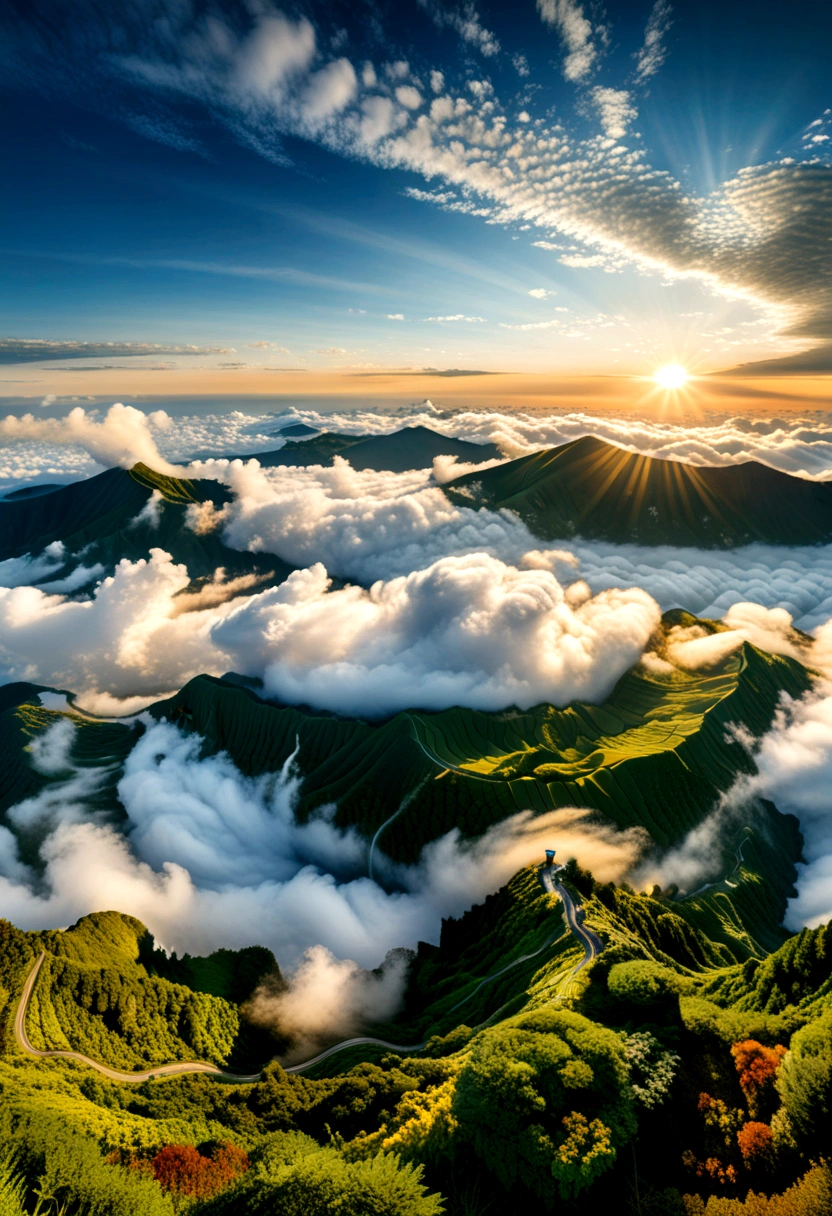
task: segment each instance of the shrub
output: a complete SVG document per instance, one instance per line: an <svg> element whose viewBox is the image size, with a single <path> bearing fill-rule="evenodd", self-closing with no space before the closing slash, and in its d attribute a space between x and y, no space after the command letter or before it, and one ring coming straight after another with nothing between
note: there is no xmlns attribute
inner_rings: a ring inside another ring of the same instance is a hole
<svg viewBox="0 0 832 1216"><path fill-rule="evenodd" d="M579 1115L599 1137L601 1123L609 1136L609 1151L599 1151L591 1157L591 1168L581 1164L586 1154L583 1150L574 1157L574 1171L567 1177L569 1161L564 1161L561 1182L575 1194L614 1162L616 1149L628 1141L634 1131L633 1096L622 1037L576 1013L546 1009L516 1016L479 1036L460 1072L450 1112L458 1124L456 1137L469 1143L485 1165L508 1190L519 1182L545 1201L551 1197L553 1160L580 1125ZM574 1120L564 1135L564 1116ZM587 1152L596 1143L586 1140ZM575 1140L565 1154L570 1158Z"/></svg>

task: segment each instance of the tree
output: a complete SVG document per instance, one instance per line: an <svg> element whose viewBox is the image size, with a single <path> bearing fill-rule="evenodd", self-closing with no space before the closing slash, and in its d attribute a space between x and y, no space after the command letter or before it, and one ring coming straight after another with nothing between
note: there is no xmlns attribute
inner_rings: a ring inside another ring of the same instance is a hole
<svg viewBox="0 0 832 1216"><path fill-rule="evenodd" d="M162 1188L175 1194L196 1198L209 1197L227 1188L250 1167L248 1157L244 1151L227 1142L219 1142L209 1156L202 1155L193 1145L175 1144L166 1146L153 1157L151 1164L153 1175Z"/></svg>
<svg viewBox="0 0 832 1216"><path fill-rule="evenodd" d="M769 1048L754 1040L748 1039L734 1044L731 1049L740 1084L749 1106L752 1116L760 1113L763 1108L774 1103L774 1079L785 1055L787 1049L781 1045Z"/></svg>
<svg viewBox="0 0 832 1216"><path fill-rule="evenodd" d="M530 1014L521 1014L478 1036L460 1073L451 1107L458 1126L455 1136L470 1143L484 1164L508 1190L519 1182L543 1199L551 1197L553 1163L562 1151L569 1160L561 1161L567 1186L575 1193L613 1163L617 1149L629 1140L635 1130L634 1101L622 1037L576 1013L545 1008ZM586 1170L578 1163L591 1154ZM589 1129L582 1140L583 1119ZM568 1127L563 1123L565 1116L572 1120Z"/></svg>
<svg viewBox="0 0 832 1216"><path fill-rule="evenodd" d="M792 1038L790 1050L777 1073L775 1083L801 1150L808 1152L828 1150L828 1123L832 1110L832 1010L797 1032Z"/></svg>
<svg viewBox="0 0 832 1216"><path fill-rule="evenodd" d="M749 1165L756 1165L769 1163L773 1156L773 1140L771 1128L768 1124L754 1121L748 1121L740 1128L737 1134L737 1139L744 1161Z"/></svg>

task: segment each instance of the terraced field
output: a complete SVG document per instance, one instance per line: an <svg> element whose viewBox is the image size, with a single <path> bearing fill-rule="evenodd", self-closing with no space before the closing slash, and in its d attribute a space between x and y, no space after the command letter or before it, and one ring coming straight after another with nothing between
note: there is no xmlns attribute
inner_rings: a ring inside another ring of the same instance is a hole
<svg viewBox="0 0 832 1216"><path fill-rule="evenodd" d="M443 488L454 504L510 510L520 516L537 536L549 540L579 536L618 543L671 544L723 549L756 541L795 545L828 542L832 537L832 486L785 474L754 462L722 467L702 467L630 453L590 435L559 447L538 452L485 471L461 476Z"/></svg>

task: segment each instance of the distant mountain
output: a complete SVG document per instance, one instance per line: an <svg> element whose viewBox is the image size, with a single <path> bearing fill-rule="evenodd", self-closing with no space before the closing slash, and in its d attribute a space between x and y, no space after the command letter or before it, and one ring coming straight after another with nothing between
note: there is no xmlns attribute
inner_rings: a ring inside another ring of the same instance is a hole
<svg viewBox="0 0 832 1216"><path fill-rule="evenodd" d="M284 426L278 429L275 433L283 436L287 438L294 438L305 437L317 434L319 429L301 423L297 423Z"/></svg>
<svg viewBox="0 0 832 1216"><path fill-rule="evenodd" d="M0 501L15 501L26 500L46 494L51 493L63 487L65 483L44 483L36 485L20 487L10 491L0 496Z"/></svg>
<svg viewBox="0 0 832 1216"><path fill-rule="evenodd" d="M474 463L503 458L495 444L479 444L446 436L422 426L404 428L391 434L374 436L352 436L323 432L310 439L294 442L276 451L257 452L242 456L232 456L228 459L257 459L263 467L289 466L330 465L336 455L344 457L357 470L403 472L431 467L434 456L456 456L459 461Z"/></svg>
<svg viewBox="0 0 832 1216"><path fill-rule="evenodd" d="M240 552L224 545L217 530L200 535L185 525L185 515L189 505L210 502L221 508L233 495L217 481L165 478L139 462L130 471L116 467L96 476L33 498L0 501L0 561L28 554L36 555L58 540L66 549L66 573L78 563L78 555L84 549L83 562L89 567L99 562L110 574L119 560L146 557L151 547L159 547L172 554L175 561L185 563L193 581L213 576L217 567L224 567L228 578L252 573L263 577L253 590L284 580L293 568L274 555ZM159 508L151 513L148 505L155 491ZM53 569L43 580L63 577L63 571Z"/></svg>
<svg viewBox="0 0 832 1216"><path fill-rule="evenodd" d="M668 544L715 548L731 547L758 541L779 544L811 544L832 541L832 483L820 483L783 473L754 462L715 467L703 467L631 453L590 435L559 447L538 452L488 470L458 477L443 488L455 504L495 509L507 508L518 514L537 536L548 541L576 536L619 543Z"/></svg>

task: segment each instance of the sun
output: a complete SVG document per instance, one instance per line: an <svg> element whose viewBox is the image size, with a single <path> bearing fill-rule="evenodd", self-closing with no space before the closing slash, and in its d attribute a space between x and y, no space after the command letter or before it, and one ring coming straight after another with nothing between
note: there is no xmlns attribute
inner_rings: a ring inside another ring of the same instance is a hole
<svg viewBox="0 0 832 1216"><path fill-rule="evenodd" d="M678 364L670 364L661 368L655 373L654 378L658 385L669 390L676 390L682 388L686 383L688 379L688 374L685 368Z"/></svg>

